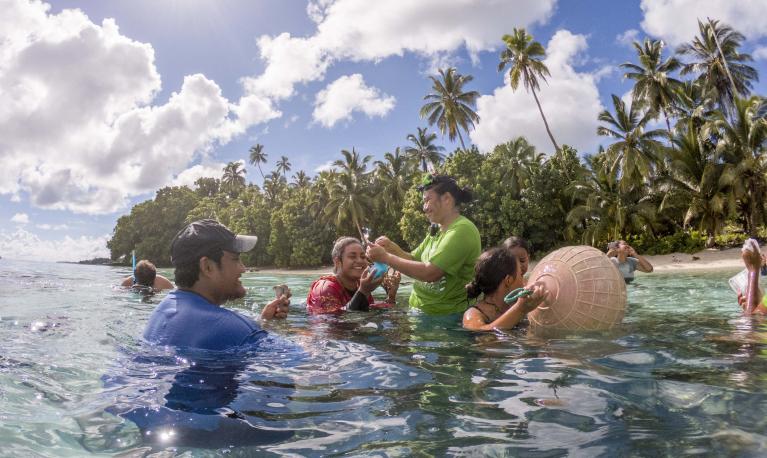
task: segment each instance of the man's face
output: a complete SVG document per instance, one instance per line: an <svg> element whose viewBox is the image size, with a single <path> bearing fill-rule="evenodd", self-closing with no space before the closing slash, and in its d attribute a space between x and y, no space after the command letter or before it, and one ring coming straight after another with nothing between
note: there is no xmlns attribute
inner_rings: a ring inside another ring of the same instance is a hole
<svg viewBox="0 0 767 458"><path fill-rule="evenodd" d="M360 244L356 243L352 243L345 247L338 265L338 273L348 279L357 281L361 278L363 270L369 266L368 265L364 250Z"/></svg>
<svg viewBox="0 0 767 458"><path fill-rule="evenodd" d="M238 253L233 253L225 250L220 263L220 267L211 261L213 266L212 285L222 303L228 300L241 298L245 296L246 292L240 281L241 274L246 271Z"/></svg>

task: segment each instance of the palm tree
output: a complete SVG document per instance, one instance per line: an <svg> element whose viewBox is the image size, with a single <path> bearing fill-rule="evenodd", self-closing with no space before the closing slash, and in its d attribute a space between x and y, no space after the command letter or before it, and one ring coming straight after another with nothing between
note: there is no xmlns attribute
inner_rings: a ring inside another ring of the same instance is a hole
<svg viewBox="0 0 767 458"><path fill-rule="evenodd" d="M416 164L420 164L424 172L428 172L427 163L431 163L433 170L444 160L444 156L440 151L444 151L444 147L432 144L436 138L436 134L427 132L427 128L417 128L418 135L410 134L406 137L413 145L405 148L405 153L411 157Z"/></svg>
<svg viewBox="0 0 767 458"><path fill-rule="evenodd" d="M615 112L615 116L606 109L597 118L606 125L597 127L597 135L608 136L618 140L609 146L606 151L611 163L606 165L620 172L620 184L623 191L627 191L630 187L638 185L651 175L653 162L657 160L656 152L662 145L655 139L664 135L662 130L645 131L644 128L651 119L654 113L648 112L642 115L637 105L633 104L627 109L626 104L617 96L613 94L612 99Z"/></svg>
<svg viewBox="0 0 767 458"><path fill-rule="evenodd" d="M451 142L458 136L463 149L466 149L461 133L462 129L468 134L470 128L474 127L475 123L479 122L479 117L474 110L478 98L480 94L476 91L464 91L463 86L473 80L472 75L462 75L455 68L439 69L440 78L431 75L433 92L427 94L424 98L427 102L420 108L420 114L422 118L428 117L429 126L436 124L443 135L447 134Z"/></svg>
<svg viewBox="0 0 767 458"><path fill-rule="evenodd" d="M746 37L728 26L712 20L706 22L698 21L700 35L694 38L692 42L683 44L676 50L679 54L692 56L693 61L683 66L682 75L693 73L699 73L698 80L702 83L706 91L712 94L717 100L722 111L730 113L734 107L733 103L735 96L746 97L750 92L754 81L758 80L757 70L745 63L753 61L752 57L748 54L742 54L737 51Z"/></svg>
<svg viewBox="0 0 767 458"><path fill-rule="evenodd" d="M708 234L707 246L712 246L714 238L723 226L730 212L735 206L735 195L731 190L735 174L732 166L721 161L712 147L707 147L701 142L694 126L694 121L690 120L684 130L676 134L672 139L675 148L668 152L668 174L658 179L659 188L663 197L659 207L661 212L668 207L681 207L685 212L683 224L686 227L696 220L698 226Z"/></svg>
<svg viewBox="0 0 767 458"><path fill-rule="evenodd" d="M396 214L402 207L402 203L407 192L410 187L409 179L411 165L407 156L400 154L400 149L398 146L393 153L387 152L384 155L384 161L375 161L376 173L380 182L382 183L382 193L384 206L390 214Z"/></svg>
<svg viewBox="0 0 767 458"><path fill-rule="evenodd" d="M257 166L261 175L263 180L265 178L262 170L260 166L261 163L266 163L267 161L268 154L263 151L264 146L260 144L256 144L249 149L250 157L249 155L250 164Z"/></svg>
<svg viewBox="0 0 767 458"><path fill-rule="evenodd" d="M633 44L638 53L639 65L631 63L623 63L621 67L630 70L623 76L635 82L632 92L634 104L647 108L657 114L663 114L667 125L669 140L672 136L671 126L669 118L669 111L674 102L675 90L682 83L678 80L670 77L670 73L676 71L681 67L681 63L673 56L664 61L662 57L663 41L645 39L643 45L636 41Z"/></svg>
<svg viewBox="0 0 767 458"><path fill-rule="evenodd" d="M765 144L767 140L767 101L759 96L753 96L747 99L734 98L732 121L721 111L716 111L708 129L704 129L704 135L709 132L720 139L715 145L724 162L733 165L736 178L736 195L741 201L746 219L746 228L749 234L756 236L758 225L765 221L765 202L767 202L767 154L765 154Z"/></svg>
<svg viewBox="0 0 767 458"><path fill-rule="evenodd" d="M505 34L502 38L507 48L501 52L498 71L503 71L506 65L510 63L509 79L512 89L516 91L521 78L526 89L532 93L541 115L547 132L556 151L559 147L552 133L539 101L536 90L540 90L539 79L545 81L550 72L542 60L545 56L545 48L538 42L533 40L533 36L527 33L524 28L519 29L514 28L512 35Z"/></svg>
<svg viewBox="0 0 767 458"><path fill-rule="evenodd" d="M273 204L285 188L286 183L285 179L277 170L273 171L264 179L263 188L264 193L268 201Z"/></svg>
<svg viewBox="0 0 767 458"><path fill-rule="evenodd" d="M579 203L566 216L566 223L572 228L580 228L582 232L582 242L596 246L603 241L622 239L626 234L648 232L653 233L656 216L656 206L644 196L644 188L637 187L624 191L620 185L619 172L608 165L612 160L604 152L587 159L592 173L586 175L582 181L577 181L571 185L569 190Z"/></svg>
<svg viewBox="0 0 767 458"><path fill-rule="evenodd" d="M280 159L276 164L276 170L278 173L281 171L283 175L283 178L286 178L286 172L290 171L291 169L291 164L289 161L288 157L287 157L283 155Z"/></svg>
<svg viewBox="0 0 767 458"><path fill-rule="evenodd" d="M518 137L509 142L496 146L492 154L498 156L502 165L497 167L500 174L500 180L503 188L513 195L519 196L523 188L526 187L531 175L531 169L541 165L544 159L545 155L541 153L537 153L534 146L528 143L524 137Z"/></svg>
<svg viewBox="0 0 767 458"><path fill-rule="evenodd" d="M303 188L309 186L311 180L307 174L302 170L300 170L294 174L293 177L294 182L293 183L295 187Z"/></svg>
<svg viewBox="0 0 767 458"><path fill-rule="evenodd" d="M245 179L244 175L248 172L244 169L242 161L233 161L235 162L230 162L222 169L224 173L221 180L221 185L231 192L235 192L240 189L245 187Z"/></svg>
<svg viewBox="0 0 767 458"><path fill-rule="evenodd" d="M332 164L339 169L329 190L329 200L324 211L326 217L331 218L338 228L345 222L351 222L362 238L362 223L372 207L372 200L369 194L369 186L367 182L367 164L371 159L371 155L361 157L353 148L351 152L347 150L341 150L344 160L337 160Z"/></svg>

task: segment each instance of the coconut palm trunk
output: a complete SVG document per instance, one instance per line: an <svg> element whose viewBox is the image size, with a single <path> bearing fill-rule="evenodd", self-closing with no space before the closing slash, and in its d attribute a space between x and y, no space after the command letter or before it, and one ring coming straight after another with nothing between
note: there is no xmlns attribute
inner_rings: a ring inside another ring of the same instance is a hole
<svg viewBox="0 0 767 458"><path fill-rule="evenodd" d="M548 123L543 111L535 90L532 88L532 93L538 108L543 120L547 133L555 148L555 151L559 151L559 147L555 140L551 131Z"/></svg>
<svg viewBox="0 0 767 458"><path fill-rule="evenodd" d="M460 132L460 129L457 130L457 131L460 142L464 151L466 151L466 149L462 136Z"/></svg>

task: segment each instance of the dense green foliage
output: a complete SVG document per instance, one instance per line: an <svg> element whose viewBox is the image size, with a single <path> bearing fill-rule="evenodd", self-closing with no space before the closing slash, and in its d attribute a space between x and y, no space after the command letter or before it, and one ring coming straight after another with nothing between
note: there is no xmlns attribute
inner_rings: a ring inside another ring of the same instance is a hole
<svg viewBox="0 0 767 458"><path fill-rule="evenodd" d="M663 42L648 40L635 44L638 63L625 63L626 77L636 82L630 102L613 95L611 107L600 113L597 134L609 141L602 149L582 155L568 145L558 145L549 131L554 150L542 153L520 136L485 152L470 144L445 156L434 142L436 136L423 128L402 137L410 143L401 153L399 146L378 161L353 149L343 150L331 169L312 177L298 170L288 183L289 158L281 156L276 169L264 176L260 168L267 156L261 144L251 147L248 158L264 179L262 187L247 183L243 160L227 163L220 179L200 178L192 189L186 187L162 188L154 199L139 204L118 220L109 246L113 260L128 260L131 249L159 265L169 265L169 241L185 223L202 218L216 218L236 232L258 235L258 247L243 257L247 265L293 267L328 264L333 240L342 235L358 236L363 227L371 228L373 237L384 234L410 250L423 239L429 225L421 210L423 196L415 189L427 170L450 175L473 190L475 201L462 210L477 225L487 248L514 234L528 239L539 256L560 245L584 243L603 248L608 241L624 237L642 253L694 252L706 246L736 246L748 235L764 237L767 220L767 103L763 97L749 93L757 74L747 63L752 58L737 51L743 36L716 21L701 23L701 36L679 49L680 56L663 57ZM428 94L421 114L451 138L471 129L477 118L473 110L478 93L463 88L473 79L450 68L432 79L434 92ZM514 89L520 81L534 94L549 73L542 61L546 50L523 30L505 36L500 68L508 66ZM651 128L660 120L665 128Z"/></svg>

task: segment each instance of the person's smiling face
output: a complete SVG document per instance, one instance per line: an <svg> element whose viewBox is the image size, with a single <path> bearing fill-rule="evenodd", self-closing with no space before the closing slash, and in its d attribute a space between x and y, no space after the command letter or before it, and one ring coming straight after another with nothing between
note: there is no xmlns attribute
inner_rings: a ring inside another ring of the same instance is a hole
<svg viewBox="0 0 767 458"><path fill-rule="evenodd" d="M335 261L337 274L351 281L359 281L365 268L369 266L362 245L358 243L352 243L345 247L341 255L341 258Z"/></svg>
<svg viewBox="0 0 767 458"><path fill-rule="evenodd" d="M423 192L423 210L428 220L432 223L441 224L445 217L449 209L450 205L448 201L452 198L448 192L441 195L430 189Z"/></svg>

